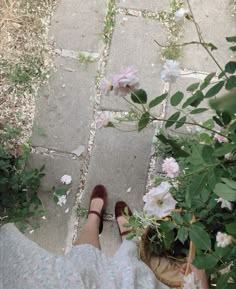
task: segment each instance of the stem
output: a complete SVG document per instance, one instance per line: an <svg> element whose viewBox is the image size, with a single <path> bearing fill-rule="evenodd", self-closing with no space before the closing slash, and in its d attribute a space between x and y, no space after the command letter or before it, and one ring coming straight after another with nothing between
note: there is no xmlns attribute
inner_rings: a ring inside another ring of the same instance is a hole
<svg viewBox="0 0 236 289"><path fill-rule="evenodd" d="M219 132L209 128L205 127L202 125L198 123L193 120L194 121L193 123L184 121L180 121L176 120L178 121L172 121L174 123L181 123L185 124L194 125L198 126L206 130L210 131L214 133L222 136L228 139L229 141L230 139L226 136L224 135ZM160 121L164 121L166 122L171 120L164 119L161 119L157 118L154 116L150 114L150 116L155 120Z"/></svg>
<svg viewBox="0 0 236 289"><path fill-rule="evenodd" d="M122 96L125 101L135 107L139 112L143 113L143 111L133 103L127 99L123 96Z"/></svg>
<svg viewBox="0 0 236 289"><path fill-rule="evenodd" d="M192 42L187 42L180 44L175 44L175 46L182 47L180 46L185 46L194 44L198 44L198 45L202 43L198 41L190 41ZM164 45L159 43L159 42L155 40L153 41L161 47L164 48L170 47L170 45ZM206 42L205 44L207 44Z"/></svg>
<svg viewBox="0 0 236 289"><path fill-rule="evenodd" d="M183 178L185 178L192 175L203 171L207 169L207 168L214 167L219 164L215 164L213 165L208 165L202 168L187 174L185 174Z"/></svg>
<svg viewBox="0 0 236 289"><path fill-rule="evenodd" d="M213 55L210 51L205 44L206 44L206 43L203 38L201 34L200 28L194 17L189 0L187 0L187 3L189 8L190 14L191 12L192 19L196 29L200 43L199 43L207 52L218 67L221 71L221 72L225 74L226 78L228 79L228 78L223 69Z"/></svg>

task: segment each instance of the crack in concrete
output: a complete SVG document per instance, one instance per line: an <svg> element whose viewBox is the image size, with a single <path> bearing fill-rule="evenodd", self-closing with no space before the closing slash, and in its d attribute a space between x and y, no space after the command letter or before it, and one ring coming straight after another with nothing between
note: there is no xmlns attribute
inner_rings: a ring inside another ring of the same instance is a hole
<svg viewBox="0 0 236 289"><path fill-rule="evenodd" d="M98 60L100 55L99 54L98 52L93 52L77 50L78 51L74 50L60 49L55 49L55 53L62 57L66 58L75 59L79 61L79 55L82 54L86 57L90 57L96 61Z"/></svg>
<svg viewBox="0 0 236 289"><path fill-rule="evenodd" d="M31 149L32 152L36 154L41 154L51 156L57 156L63 158L71 159L74 160L81 159L81 156L79 156L74 153L60 150L54 149L38 146L32 146Z"/></svg>

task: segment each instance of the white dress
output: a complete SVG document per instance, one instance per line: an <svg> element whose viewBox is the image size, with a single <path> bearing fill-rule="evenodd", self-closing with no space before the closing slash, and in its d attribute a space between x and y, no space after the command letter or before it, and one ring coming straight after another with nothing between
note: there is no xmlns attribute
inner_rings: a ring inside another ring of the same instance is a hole
<svg viewBox="0 0 236 289"><path fill-rule="evenodd" d="M117 252L113 257L109 257L93 246L88 244L76 246L65 256L58 256L48 252L40 247L35 243L28 239L22 234L18 230L13 224L8 224L0 227L0 289L52 289L56 288L63 289L158 289L167 289L170 288L157 281L153 273L142 261L138 259L137 244L133 241L124 241Z"/></svg>

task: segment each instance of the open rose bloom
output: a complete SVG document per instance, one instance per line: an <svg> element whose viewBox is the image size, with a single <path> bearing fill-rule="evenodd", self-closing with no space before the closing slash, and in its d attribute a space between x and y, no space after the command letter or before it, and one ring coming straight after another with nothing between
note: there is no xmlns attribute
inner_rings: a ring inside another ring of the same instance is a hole
<svg viewBox="0 0 236 289"><path fill-rule="evenodd" d="M152 188L145 196L144 194L143 200L145 203L144 210L146 211L149 216L154 216L160 219L170 214L173 209L175 209L176 203L177 203L173 198L169 191L171 187L171 185L167 182L162 182L159 186Z"/></svg>
<svg viewBox="0 0 236 289"><path fill-rule="evenodd" d="M113 90L115 95L122 96L124 96L138 89L139 85L139 80L137 75L138 71L131 67L126 67L121 70L120 74L113 75L112 80L112 81L106 80L108 79L103 79L101 83L101 91L104 95L108 95L111 90Z"/></svg>

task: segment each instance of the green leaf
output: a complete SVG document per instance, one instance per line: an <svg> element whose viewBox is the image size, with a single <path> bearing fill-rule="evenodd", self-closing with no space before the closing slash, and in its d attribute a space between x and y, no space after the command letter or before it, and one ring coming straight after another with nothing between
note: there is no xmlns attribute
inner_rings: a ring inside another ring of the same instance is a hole
<svg viewBox="0 0 236 289"><path fill-rule="evenodd" d="M230 90L236 87L236 76L230 76L229 79L226 80L226 83L225 88L228 90Z"/></svg>
<svg viewBox="0 0 236 289"><path fill-rule="evenodd" d="M236 120L235 122L231 124L229 128L229 132L235 132L236 128Z"/></svg>
<svg viewBox="0 0 236 289"><path fill-rule="evenodd" d="M220 157L225 155L226 154L232 152L235 148L236 150L236 145L234 144L229 143L225 143L224 145L214 151L214 155L217 157Z"/></svg>
<svg viewBox="0 0 236 289"><path fill-rule="evenodd" d="M207 164L212 164L216 163L216 159L213 154L214 153L214 149L210 146L204 145L202 151L202 157Z"/></svg>
<svg viewBox="0 0 236 289"><path fill-rule="evenodd" d="M186 90L190 92L192 92L196 90L199 86L200 83L198 82L196 83L194 83L189 86L188 86Z"/></svg>
<svg viewBox="0 0 236 289"><path fill-rule="evenodd" d="M179 144L174 140L170 138L166 138L163 134L157 134L156 136L162 143L170 145L175 153L180 157L188 157L189 155L189 153L183 150Z"/></svg>
<svg viewBox="0 0 236 289"><path fill-rule="evenodd" d="M215 116L213 116L213 120L220 126L223 127L224 125L220 119Z"/></svg>
<svg viewBox="0 0 236 289"><path fill-rule="evenodd" d="M179 228L177 235L177 240L178 238L183 245L186 240L187 240L188 236L188 229L186 227L183 227Z"/></svg>
<svg viewBox="0 0 236 289"><path fill-rule="evenodd" d="M204 98L204 97L203 93L199 90L195 92L193 96L189 97L184 103L182 106L182 108L186 108L189 104L190 105L195 107L199 105L200 103Z"/></svg>
<svg viewBox="0 0 236 289"><path fill-rule="evenodd" d="M193 242L197 249L207 250L211 248L211 242L209 234L201 227L200 226L196 224L192 224L189 235L190 236L190 240Z"/></svg>
<svg viewBox="0 0 236 289"><path fill-rule="evenodd" d="M164 243L165 249L168 250L170 249L171 245L172 245L175 238L175 235L173 231L169 231L169 232L165 234Z"/></svg>
<svg viewBox="0 0 236 289"><path fill-rule="evenodd" d="M235 61L232 61L228 62L225 66L225 71L231 74L233 74L236 70L236 62Z"/></svg>
<svg viewBox="0 0 236 289"><path fill-rule="evenodd" d="M213 190L214 190L215 186L216 185L218 181L217 180L216 174L214 169L210 169L208 172L207 179L208 179L207 183L208 183L210 189Z"/></svg>
<svg viewBox="0 0 236 289"><path fill-rule="evenodd" d="M226 124L226 126L231 122L231 118L230 114L226 112L222 112L222 119L225 126Z"/></svg>
<svg viewBox="0 0 236 289"><path fill-rule="evenodd" d="M207 108L198 108L193 110L189 113L192 114L196 114L204 112L208 110Z"/></svg>
<svg viewBox="0 0 236 289"><path fill-rule="evenodd" d="M205 89L210 83L213 78L215 77L216 73L212 73L208 74L205 78L203 83L201 84L200 89L201 90Z"/></svg>
<svg viewBox="0 0 236 289"><path fill-rule="evenodd" d="M59 199L55 194L53 197L53 199L56 205L58 203Z"/></svg>
<svg viewBox="0 0 236 289"><path fill-rule="evenodd" d="M210 83L211 80L215 77L216 73L214 72L209 74L205 77L204 82L206 82Z"/></svg>
<svg viewBox="0 0 236 289"><path fill-rule="evenodd" d="M217 196L221 197L226 200L229 201L236 201L236 190L234 190L229 187L225 184L221 183L217 183L215 187L214 192Z"/></svg>
<svg viewBox="0 0 236 289"><path fill-rule="evenodd" d="M68 190L68 188L66 187L62 187L60 188L56 188L55 191L56 195L61 196L65 194Z"/></svg>
<svg viewBox="0 0 236 289"><path fill-rule="evenodd" d="M211 119L208 120L204 122L203 123L202 125L207 128L212 129L213 129L215 125L213 120Z"/></svg>
<svg viewBox="0 0 236 289"><path fill-rule="evenodd" d="M177 212L173 212L172 211L171 216L174 222L178 225L182 225L183 224L183 220L182 216L178 213Z"/></svg>
<svg viewBox="0 0 236 289"><path fill-rule="evenodd" d="M206 143L206 144L210 144L212 142L212 138L205 132L199 134L200 141Z"/></svg>
<svg viewBox="0 0 236 289"><path fill-rule="evenodd" d="M236 182L230 179L226 178L221 178L221 179L225 184L231 188L236 190Z"/></svg>
<svg viewBox="0 0 236 289"><path fill-rule="evenodd" d="M164 232L169 232L171 231L176 227L174 223L170 221L162 221L160 225L160 230Z"/></svg>
<svg viewBox="0 0 236 289"><path fill-rule="evenodd" d="M224 273L226 274L221 274L217 281L216 289L227 289L228 287L228 285L229 273Z"/></svg>
<svg viewBox="0 0 236 289"><path fill-rule="evenodd" d="M149 108L152 108L159 104L165 99L166 99L166 98L168 94L169 93L164 93L166 94L162 94L162 95L157 97L150 102L149 104Z"/></svg>
<svg viewBox="0 0 236 289"><path fill-rule="evenodd" d="M213 44L211 43L208 43L207 46L210 47L211 51L219 49Z"/></svg>
<svg viewBox="0 0 236 289"><path fill-rule="evenodd" d="M229 223L231 224L226 224L226 229L227 233L234 236L235 238L236 234L236 227L235 223Z"/></svg>
<svg viewBox="0 0 236 289"><path fill-rule="evenodd" d="M167 128L173 126L171 125L175 125L174 124L178 119L180 115L180 112L175 112L174 114L170 116L166 122L165 127Z"/></svg>
<svg viewBox="0 0 236 289"><path fill-rule="evenodd" d="M185 122L187 119L187 117L185 116L181 118L176 122L176 124L175 128L177 129L181 127L185 124Z"/></svg>
<svg viewBox="0 0 236 289"><path fill-rule="evenodd" d="M236 46L231 46L230 49L231 51L235 52L236 50Z"/></svg>
<svg viewBox="0 0 236 289"><path fill-rule="evenodd" d="M215 96L218 92L219 94L219 92L222 88L223 87L225 82L223 81L221 81L219 82L212 87L208 90L205 96L205 98L209 98Z"/></svg>
<svg viewBox="0 0 236 289"><path fill-rule="evenodd" d="M234 37L226 37L226 40L229 42L236 42L236 36L232 36Z"/></svg>
<svg viewBox="0 0 236 289"><path fill-rule="evenodd" d="M129 240L133 239L136 235L134 232L130 232L130 233L126 235L126 239Z"/></svg>
<svg viewBox="0 0 236 289"><path fill-rule="evenodd" d="M201 269L209 269L215 267L218 261L218 260L214 255L208 254L203 254L205 255L200 255L196 256L193 262L192 263L196 268Z"/></svg>
<svg viewBox="0 0 236 289"><path fill-rule="evenodd" d="M136 90L136 91L131 93L131 98L134 103L144 104L147 103L147 93L142 89L138 89L140 90Z"/></svg>
<svg viewBox="0 0 236 289"><path fill-rule="evenodd" d="M170 102L172 106L177 106L182 100L184 96L185 95L181 92L179 91L177 92L171 97Z"/></svg>
<svg viewBox="0 0 236 289"><path fill-rule="evenodd" d="M150 120L150 116L148 112L145 112L141 117L138 123L138 130L139 132L147 126Z"/></svg>

